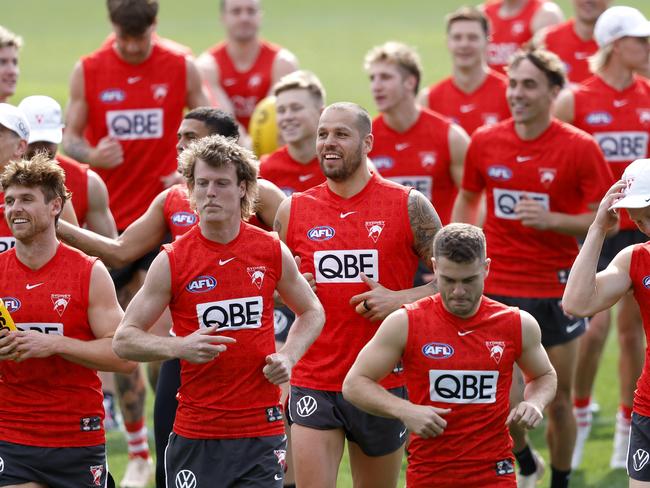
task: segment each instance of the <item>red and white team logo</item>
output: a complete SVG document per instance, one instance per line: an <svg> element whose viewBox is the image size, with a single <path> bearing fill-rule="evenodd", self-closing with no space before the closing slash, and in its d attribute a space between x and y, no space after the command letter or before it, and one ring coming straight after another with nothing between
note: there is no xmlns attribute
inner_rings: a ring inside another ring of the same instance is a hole
<svg viewBox="0 0 650 488"><path fill-rule="evenodd" d="M51 294L51 298L53 305L53 309L57 312L59 316L62 316L66 309L70 300L71 295L67 294Z"/></svg>
<svg viewBox="0 0 650 488"><path fill-rule="evenodd" d="M167 96L169 88L168 84L164 83L165 84L155 84L151 85L151 88L154 100L159 102L163 100Z"/></svg>
<svg viewBox="0 0 650 488"><path fill-rule="evenodd" d="M638 107L637 112L639 118L639 122L642 124L650 123L650 108L639 108Z"/></svg>
<svg viewBox="0 0 650 488"><path fill-rule="evenodd" d="M274 450L274 454L276 455L278 462L284 472L288 471L287 470L286 455L286 450Z"/></svg>
<svg viewBox="0 0 650 488"><path fill-rule="evenodd" d="M434 151L423 151L418 153L421 161L422 168L424 168L435 165L437 161L437 153Z"/></svg>
<svg viewBox="0 0 650 488"><path fill-rule="evenodd" d="M368 236L376 243L382 232L385 225L385 221L365 221L365 225L368 232Z"/></svg>
<svg viewBox="0 0 650 488"><path fill-rule="evenodd" d="M484 113L482 114L483 124L486 125L494 125L498 123L499 122L499 118L498 114L490 113Z"/></svg>
<svg viewBox="0 0 650 488"><path fill-rule="evenodd" d="M96 486L101 486L101 478L104 470L104 466L102 465L97 465L95 466L90 466L90 472L93 478L93 484Z"/></svg>
<svg viewBox="0 0 650 488"><path fill-rule="evenodd" d="M547 188L551 185L555 178L557 173L557 169L553 168L539 168L540 182L543 186Z"/></svg>
<svg viewBox="0 0 650 488"><path fill-rule="evenodd" d="M266 271L266 267L262 266L257 266L255 267L247 267L247 272L251 278L251 282L256 285L260 289L261 289Z"/></svg>
<svg viewBox="0 0 650 488"><path fill-rule="evenodd" d="M518 35L524 32L525 28L525 23L522 21L518 21L514 23L513 22L511 29L512 36L513 35Z"/></svg>
<svg viewBox="0 0 650 488"><path fill-rule="evenodd" d="M501 341L486 341L485 344L488 349L490 353L490 358L494 360L498 365L500 361L503 354L505 350L505 342Z"/></svg>
<svg viewBox="0 0 650 488"><path fill-rule="evenodd" d="M256 87L260 85L262 81L262 77L258 74L254 74L249 78L248 83L249 87Z"/></svg>

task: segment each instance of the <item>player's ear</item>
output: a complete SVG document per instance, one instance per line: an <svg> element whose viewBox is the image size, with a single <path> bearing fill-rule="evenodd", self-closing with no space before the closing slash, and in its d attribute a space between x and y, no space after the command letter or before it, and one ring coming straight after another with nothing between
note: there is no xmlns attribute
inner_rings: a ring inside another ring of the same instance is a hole
<svg viewBox="0 0 650 488"><path fill-rule="evenodd" d="M489 273L490 266L491 260L490 258L486 258L484 265L485 275L485 277L487 277Z"/></svg>

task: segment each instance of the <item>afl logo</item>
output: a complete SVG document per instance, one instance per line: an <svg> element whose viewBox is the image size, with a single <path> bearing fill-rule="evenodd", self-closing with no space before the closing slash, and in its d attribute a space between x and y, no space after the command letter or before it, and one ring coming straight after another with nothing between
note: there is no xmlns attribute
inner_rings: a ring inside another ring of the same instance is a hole
<svg viewBox="0 0 650 488"><path fill-rule="evenodd" d="M423 355L431 359L447 359L454 355L454 348L448 344L433 342L424 345L422 349Z"/></svg>
<svg viewBox="0 0 650 488"><path fill-rule="evenodd" d="M512 170L506 166L498 165L493 165L488 168L488 176L493 179L499 181L506 181L512 179Z"/></svg>
<svg viewBox="0 0 650 488"><path fill-rule="evenodd" d="M193 293L201 293L209 291L215 288L217 284L216 278L208 275L203 275L197 277L193 280L186 286L186 290Z"/></svg>
<svg viewBox="0 0 650 488"><path fill-rule="evenodd" d="M650 288L650 275L644 277L642 282L644 287L648 289ZM8 304L7 304L6 299L3 299L7 305L7 308L9 308ZM11 313L11 310L10 311Z"/></svg>
<svg viewBox="0 0 650 488"><path fill-rule="evenodd" d="M307 233L308 239L315 241L323 241L328 240L334 237L335 233L334 229L329 226L318 226L310 229Z"/></svg>
<svg viewBox="0 0 650 488"><path fill-rule="evenodd" d="M2 301L4 304L8 312L11 313L15 312L20 309L21 305L21 304L20 300L14 297L2 297Z"/></svg>
<svg viewBox="0 0 650 488"><path fill-rule="evenodd" d="M602 111L598 111L596 112L591 112L586 116L586 120L587 124L597 126L609 125L612 121L612 116L608 112Z"/></svg>
<svg viewBox="0 0 650 488"><path fill-rule="evenodd" d="M197 218L196 214L188 212L177 212L172 215L171 220L174 225L185 227L193 225L197 222Z"/></svg>
<svg viewBox="0 0 650 488"><path fill-rule="evenodd" d="M119 89L108 89L101 92L99 97L101 102L106 103L118 103L124 101L126 97L125 92Z"/></svg>

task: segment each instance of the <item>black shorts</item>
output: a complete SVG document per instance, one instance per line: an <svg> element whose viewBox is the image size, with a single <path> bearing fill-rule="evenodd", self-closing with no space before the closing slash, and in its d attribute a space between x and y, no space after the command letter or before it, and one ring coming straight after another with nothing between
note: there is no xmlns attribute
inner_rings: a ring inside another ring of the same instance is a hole
<svg viewBox="0 0 650 488"><path fill-rule="evenodd" d="M490 298L509 306L514 306L529 313L536 319L540 326L541 330L541 339L542 345L546 348L567 343L581 336L586 330L588 319L571 317L567 316L563 311L561 305L561 298L528 298L508 297L496 295L490 295Z"/></svg>
<svg viewBox="0 0 650 488"><path fill-rule="evenodd" d="M627 462L627 472L630 478L640 481L650 481L650 418L633 412L632 416L628 451Z"/></svg>
<svg viewBox="0 0 650 488"><path fill-rule="evenodd" d="M216 486L246 488L279 488L283 486L284 472L286 468L286 435L281 435L251 438L231 439L190 439L172 432L165 453L165 462L166 484L168 488L178 487L197 488L212 488Z"/></svg>
<svg viewBox="0 0 650 488"><path fill-rule="evenodd" d="M311 428L322 430L342 429L347 439L358 444L362 451L368 456L377 457L389 454L397 450L404 444L408 437L406 428L402 422L396 419L390 419L369 414L359 409L343 398L342 392L327 391L291 386L288 402L288 422ZM407 392L405 386L387 390L400 398L407 399Z"/></svg>
<svg viewBox="0 0 650 488"><path fill-rule="evenodd" d="M630 230L622 230L605 240L599 258L597 271L603 271L618 253L625 248L631 245L647 242L649 236L647 236L635 228Z"/></svg>
<svg viewBox="0 0 650 488"><path fill-rule="evenodd" d="M167 233L158 247L145 254L144 256L121 268L113 268L109 270L110 274L112 278L116 289L118 290L127 285L138 271L148 271L153 261L160 251L160 245L171 242L171 234ZM119 231L120 235L123 231Z"/></svg>
<svg viewBox="0 0 650 488"><path fill-rule="evenodd" d="M274 318L275 340L279 342L286 342L289 331L295 319L295 314L286 306L282 306L274 308Z"/></svg>
<svg viewBox="0 0 650 488"><path fill-rule="evenodd" d="M105 445L57 448L29 446L0 441L0 486L18 485L33 482L45 485L51 488L65 488L69 487L92 488L101 487L108 488L115 487L114 483L107 470L106 454Z"/></svg>

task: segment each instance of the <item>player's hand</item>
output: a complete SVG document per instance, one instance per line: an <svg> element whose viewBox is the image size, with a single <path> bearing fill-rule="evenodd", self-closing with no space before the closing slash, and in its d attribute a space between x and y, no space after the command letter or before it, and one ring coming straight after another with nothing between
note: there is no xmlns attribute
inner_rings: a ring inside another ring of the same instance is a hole
<svg viewBox="0 0 650 488"><path fill-rule="evenodd" d="M303 276L307 281L311 288L314 293L316 293L316 282L313 274L308 272L304 272L306 273L302 273ZM300 256L295 255L294 258L297 266L300 271L301 261L301 260Z"/></svg>
<svg viewBox="0 0 650 488"><path fill-rule="evenodd" d="M124 159L123 149L119 141L116 140L109 136L104 136L98 143L96 147L91 150L89 161L93 167L105 169L111 169L123 163Z"/></svg>
<svg viewBox="0 0 650 488"><path fill-rule="evenodd" d="M279 385L290 380L291 372L293 364L287 355L279 352L268 355L265 360L266 364L263 369L263 373L269 382L276 385Z"/></svg>
<svg viewBox="0 0 650 488"><path fill-rule="evenodd" d="M184 178L178 171L174 171L173 173L163 176L160 179L162 183L164 188L168 188L176 184L184 183Z"/></svg>
<svg viewBox="0 0 650 488"><path fill-rule="evenodd" d="M524 401L522 401L511 410L506 421L506 425L514 423L526 429L533 429L539 425L543 418L542 413L539 408L531 403Z"/></svg>
<svg viewBox="0 0 650 488"><path fill-rule="evenodd" d="M553 226L552 213L544 208L540 203L533 199L523 196L515 206L514 210L517 216L521 221L522 225L542 231L551 229Z"/></svg>
<svg viewBox="0 0 650 488"><path fill-rule="evenodd" d="M401 307L402 303L396 295L396 292L385 287L368 277L362 272L360 276L363 282L367 284L370 290L366 292L353 296L350 300L350 304L355 307L355 311L359 314L373 322L383 320L391 313Z"/></svg>
<svg viewBox="0 0 650 488"><path fill-rule="evenodd" d="M17 356L16 361L22 361L26 359L37 358L47 358L57 353L56 345L57 341L61 340L63 336L45 334L45 333L34 331L15 331L16 350Z"/></svg>
<svg viewBox="0 0 650 488"><path fill-rule="evenodd" d="M0 360L17 360L18 354L16 348L17 346L15 332L12 332L5 328L0 329Z"/></svg>
<svg viewBox="0 0 650 488"><path fill-rule="evenodd" d="M235 339L230 337L225 336L213 335L217 330L217 326L199 329L191 334L182 338L181 345L177 354L178 357L192 363L200 364L208 362L212 360L227 349L227 344L237 343Z"/></svg>
<svg viewBox="0 0 650 488"><path fill-rule="evenodd" d="M413 404L411 403L408 408L405 408L400 418L410 432L414 433L423 438L431 438L442 434L447 425L447 421L442 416L451 412L451 409L443 409L431 406Z"/></svg>
<svg viewBox="0 0 650 488"><path fill-rule="evenodd" d="M619 180L609 189L601 201L598 208L594 221L594 225L599 226L605 233L616 227L619 222L620 218L618 213L618 209L610 209L612 205L625 196L624 192L626 184L623 180Z"/></svg>

